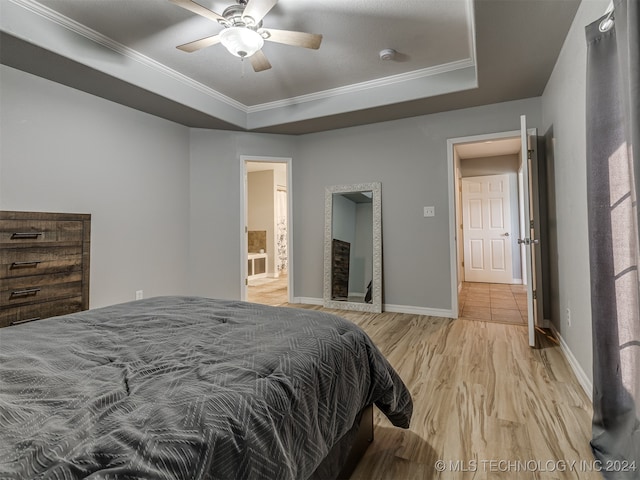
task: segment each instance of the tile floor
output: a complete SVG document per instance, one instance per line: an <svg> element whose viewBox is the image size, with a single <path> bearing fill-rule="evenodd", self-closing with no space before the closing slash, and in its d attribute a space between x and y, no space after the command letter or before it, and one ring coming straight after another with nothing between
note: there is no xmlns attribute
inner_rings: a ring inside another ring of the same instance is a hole
<svg viewBox="0 0 640 480"><path fill-rule="evenodd" d="M527 318L527 300L526 287L522 285L496 284L464 282L459 298L459 315L461 319L512 324L518 324L525 325Z"/></svg>

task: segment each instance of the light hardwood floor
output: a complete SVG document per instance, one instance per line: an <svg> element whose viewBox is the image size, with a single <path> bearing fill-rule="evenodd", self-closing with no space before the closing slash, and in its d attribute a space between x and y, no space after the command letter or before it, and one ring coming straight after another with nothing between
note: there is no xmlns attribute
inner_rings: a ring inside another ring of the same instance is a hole
<svg viewBox="0 0 640 480"><path fill-rule="evenodd" d="M288 279L287 275L280 275L277 279L271 278L258 279L253 281L249 281L247 289L247 301L275 306L279 306L286 305L288 300L288 295L287 291L288 285Z"/></svg>
<svg viewBox="0 0 640 480"><path fill-rule="evenodd" d="M291 305L298 308L320 309L341 315L362 327L369 335L399 373L410 390L414 401L414 412L409 431L396 428L377 410L375 416L375 439L352 476L352 480L509 479L598 479L589 445L592 413L590 402L569 367L554 339L542 336L540 349L531 349L527 343L527 332L525 326L460 318L456 320L427 316L388 313L374 314L329 310L317 306Z"/></svg>

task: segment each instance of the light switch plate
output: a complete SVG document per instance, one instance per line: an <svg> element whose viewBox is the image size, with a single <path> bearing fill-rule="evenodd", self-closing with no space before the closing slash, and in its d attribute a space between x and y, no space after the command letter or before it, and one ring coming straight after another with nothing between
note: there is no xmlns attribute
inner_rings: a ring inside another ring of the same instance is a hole
<svg viewBox="0 0 640 480"><path fill-rule="evenodd" d="M435 215L435 207L433 206L427 206L425 207L424 208L424 217L434 217Z"/></svg>

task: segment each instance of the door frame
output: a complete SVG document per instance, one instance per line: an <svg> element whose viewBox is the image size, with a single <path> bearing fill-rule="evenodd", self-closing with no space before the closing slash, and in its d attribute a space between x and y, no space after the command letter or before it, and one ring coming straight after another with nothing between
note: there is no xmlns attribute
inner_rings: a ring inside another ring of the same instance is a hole
<svg viewBox="0 0 640 480"><path fill-rule="evenodd" d="M510 138L520 138L521 134L520 130L513 130L508 131L452 138L447 139L448 183L449 225L450 257L451 295L451 310L454 319L459 317L459 290L462 284L459 280L458 268L460 264L459 250L462 240L461 235L459 235L458 212L461 212L462 207L459 203L459 160L456 159L455 150L455 146L459 144L474 143L479 143ZM526 130L530 134L536 134L536 128ZM525 272L522 272L524 279Z"/></svg>
<svg viewBox="0 0 640 480"><path fill-rule="evenodd" d="M294 274L293 261L293 239L292 164L292 157L279 157L248 155L240 155L241 170L240 181L240 236L241 260L240 265L241 273L240 277L241 281L241 301L247 301L248 257L248 249L247 224L248 220L247 181L247 162L262 163L277 163L286 165L287 175L287 260L288 264L287 277L287 299L288 303L293 303L293 278Z"/></svg>

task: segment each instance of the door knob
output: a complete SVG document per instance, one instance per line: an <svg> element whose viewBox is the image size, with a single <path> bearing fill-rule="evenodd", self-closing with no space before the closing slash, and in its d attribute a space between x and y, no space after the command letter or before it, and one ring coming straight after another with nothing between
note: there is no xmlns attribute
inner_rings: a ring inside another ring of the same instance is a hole
<svg viewBox="0 0 640 480"><path fill-rule="evenodd" d="M526 239L519 239L517 240L518 244L531 245L538 245L540 240L536 239L524 238Z"/></svg>
<svg viewBox="0 0 640 480"><path fill-rule="evenodd" d="M503 236L508 237L510 236L509 232L507 232L503 234Z"/></svg>

